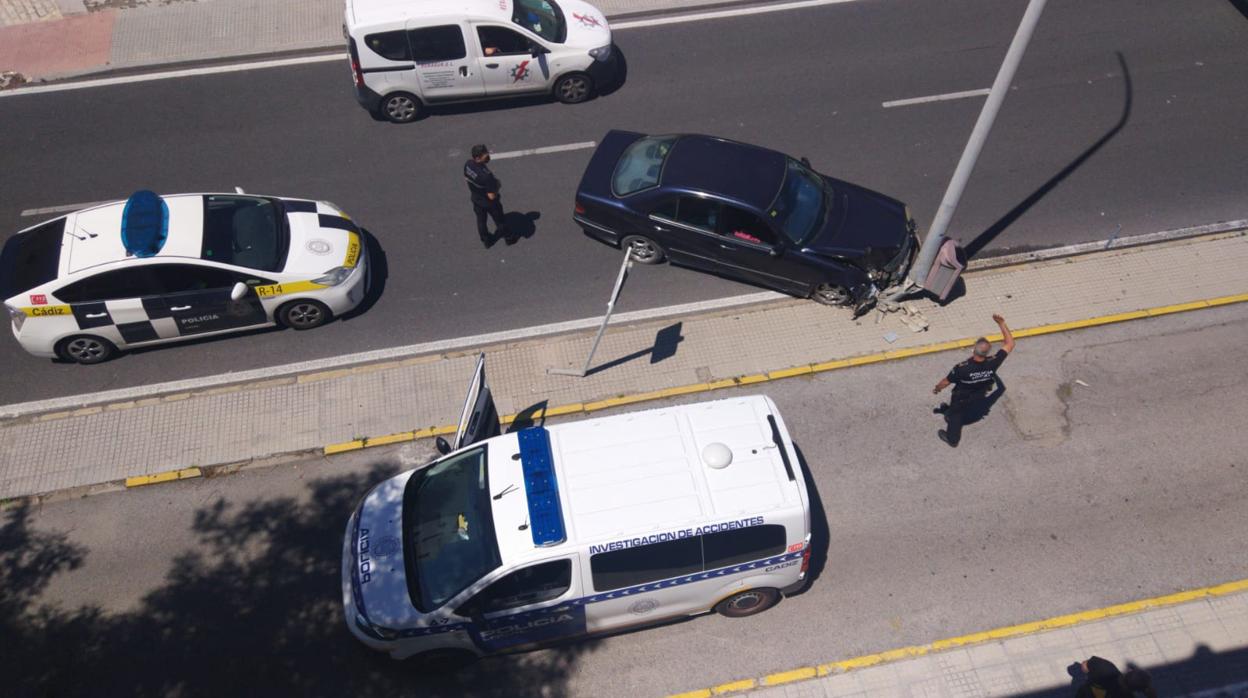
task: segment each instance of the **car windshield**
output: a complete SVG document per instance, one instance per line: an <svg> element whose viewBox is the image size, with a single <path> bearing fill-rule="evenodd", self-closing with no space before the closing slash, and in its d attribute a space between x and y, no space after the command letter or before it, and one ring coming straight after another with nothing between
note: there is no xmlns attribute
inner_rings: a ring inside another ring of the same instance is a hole
<svg viewBox="0 0 1248 698"><path fill-rule="evenodd" d="M44 284L57 278L62 244L67 219L62 217L13 236L6 241L0 253L0 302L14 295Z"/></svg>
<svg viewBox="0 0 1248 698"><path fill-rule="evenodd" d="M450 457L413 474L405 488L403 506L404 557L410 597L416 608L426 613L437 609L470 585L499 566L501 562L493 525L488 484L486 447L482 446Z"/></svg>
<svg viewBox="0 0 1248 698"><path fill-rule="evenodd" d="M643 137L627 147L617 163L612 178L612 191L617 196L624 196L657 185L661 175L663 165L677 139L674 135L667 137Z"/></svg>
<svg viewBox="0 0 1248 698"><path fill-rule="evenodd" d="M202 259L266 271L280 271L284 265L289 243L289 233L284 212L276 202L260 197L225 195L204 195L203 234L201 255Z"/></svg>
<svg viewBox="0 0 1248 698"><path fill-rule="evenodd" d="M549 41L556 43L563 43L566 38L566 23L562 12L558 5L550 0L515 0L512 18L512 22Z"/></svg>
<svg viewBox="0 0 1248 698"><path fill-rule="evenodd" d="M825 217L825 187L821 177L796 160L789 159L784 180L774 202L770 206L769 215L792 243L800 245L816 231Z"/></svg>

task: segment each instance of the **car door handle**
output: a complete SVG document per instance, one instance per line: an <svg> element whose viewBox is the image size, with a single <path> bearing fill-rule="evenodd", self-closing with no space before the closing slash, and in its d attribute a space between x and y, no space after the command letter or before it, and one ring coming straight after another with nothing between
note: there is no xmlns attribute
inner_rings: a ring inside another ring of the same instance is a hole
<svg viewBox="0 0 1248 698"><path fill-rule="evenodd" d="M189 304L184 306L175 306L170 308L171 311L179 311L188 310L192 307Z"/></svg>
<svg viewBox="0 0 1248 698"><path fill-rule="evenodd" d="M106 317L108 313L103 312L99 313L88 313L85 317L90 319Z"/></svg>
<svg viewBox="0 0 1248 698"><path fill-rule="evenodd" d="M495 69L499 67L499 63L489 63L485 65L488 68Z"/></svg>
<svg viewBox="0 0 1248 698"><path fill-rule="evenodd" d="M726 250L731 250L736 249L734 246L723 244L719 244L719 248Z"/></svg>

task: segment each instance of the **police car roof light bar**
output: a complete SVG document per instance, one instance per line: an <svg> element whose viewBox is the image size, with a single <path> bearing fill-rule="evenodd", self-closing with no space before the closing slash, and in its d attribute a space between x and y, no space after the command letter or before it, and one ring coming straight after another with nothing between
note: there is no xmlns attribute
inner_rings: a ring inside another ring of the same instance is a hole
<svg viewBox="0 0 1248 698"><path fill-rule="evenodd" d="M169 213L168 206L160 196L149 190L139 190L130 196L123 210L121 233L122 242L128 254L140 258L155 256L163 247L167 238Z"/></svg>
<svg viewBox="0 0 1248 698"><path fill-rule="evenodd" d="M557 482L550 445L549 434L544 427L534 426L517 432L523 476L525 483L532 538L537 547L556 545L566 540L566 533L562 515Z"/></svg>

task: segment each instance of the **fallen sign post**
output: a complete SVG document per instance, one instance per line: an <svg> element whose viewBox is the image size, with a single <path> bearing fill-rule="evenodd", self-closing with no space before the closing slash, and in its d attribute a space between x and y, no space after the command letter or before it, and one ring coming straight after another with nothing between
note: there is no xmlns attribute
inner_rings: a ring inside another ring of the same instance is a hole
<svg viewBox="0 0 1248 698"><path fill-rule="evenodd" d="M624 257L611 294L607 304L607 309L584 364L580 370L563 368L547 368L547 374L564 375L579 377L585 377L588 373L594 356L604 334L629 271L633 263L631 250L630 246L625 246Z"/></svg>

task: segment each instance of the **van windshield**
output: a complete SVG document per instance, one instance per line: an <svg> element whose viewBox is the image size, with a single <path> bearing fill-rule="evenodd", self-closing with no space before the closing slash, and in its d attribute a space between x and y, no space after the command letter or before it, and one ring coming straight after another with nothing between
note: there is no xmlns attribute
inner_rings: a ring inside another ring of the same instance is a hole
<svg viewBox="0 0 1248 698"><path fill-rule="evenodd" d="M515 0L512 19L514 23L549 41L556 43L563 43L566 39L566 21L560 8L551 0Z"/></svg>
<svg viewBox="0 0 1248 698"><path fill-rule="evenodd" d="M403 530L405 567L411 601L416 608L425 613L435 610L473 583L499 566L501 562L492 519L487 471L487 448L483 446L450 457L415 473L406 484L403 505Z"/></svg>

